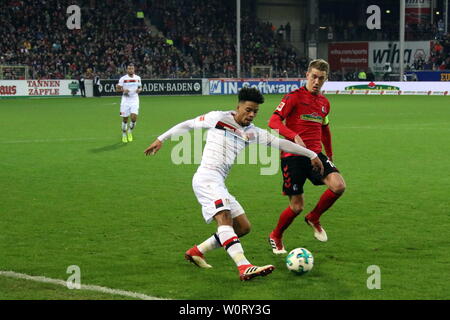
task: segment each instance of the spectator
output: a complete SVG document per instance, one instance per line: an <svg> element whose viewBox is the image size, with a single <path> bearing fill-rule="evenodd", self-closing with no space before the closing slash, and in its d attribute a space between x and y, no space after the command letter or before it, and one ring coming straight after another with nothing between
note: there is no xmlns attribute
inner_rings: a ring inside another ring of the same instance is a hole
<svg viewBox="0 0 450 320"><path fill-rule="evenodd" d="M390 80L390 76L392 72L392 68L390 64L391 63L386 63L384 67L383 68L384 73L383 77L383 81L388 81Z"/></svg>
<svg viewBox="0 0 450 320"><path fill-rule="evenodd" d="M286 35L286 40L290 42L291 40L291 26L289 22L288 22L285 27Z"/></svg>
<svg viewBox="0 0 450 320"><path fill-rule="evenodd" d="M358 74L358 80L361 81L365 81L367 80L367 76L365 71L363 70L361 70Z"/></svg>
<svg viewBox="0 0 450 320"><path fill-rule="evenodd" d="M79 86L80 92L82 97L86 97L85 86L85 79L84 75L81 75L79 79Z"/></svg>
<svg viewBox="0 0 450 320"><path fill-rule="evenodd" d="M285 28L283 25L281 25L277 32L279 39L280 40L284 40Z"/></svg>
<svg viewBox="0 0 450 320"><path fill-rule="evenodd" d="M368 68L367 75L367 81L375 81L375 76L372 70L370 69L372 68Z"/></svg>

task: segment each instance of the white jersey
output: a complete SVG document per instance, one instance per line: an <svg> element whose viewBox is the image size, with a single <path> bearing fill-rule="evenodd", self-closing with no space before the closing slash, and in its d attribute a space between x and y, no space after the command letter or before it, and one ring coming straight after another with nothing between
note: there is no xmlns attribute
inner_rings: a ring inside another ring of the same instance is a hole
<svg viewBox="0 0 450 320"><path fill-rule="evenodd" d="M128 96L127 96L123 93L121 103L124 104L134 103L139 102L139 97L137 91L139 87L142 87L141 80L141 78L135 74L131 77L127 74L126 74L119 79L118 85L119 85L125 89L129 90Z"/></svg>
<svg viewBox="0 0 450 320"><path fill-rule="evenodd" d="M186 121L176 126L159 137L158 140L163 141L172 135L181 133L188 130L202 128L209 129L207 135L206 143L203 152L201 163L197 172L214 170L219 173L224 179L227 176L238 154L250 143L257 143L270 146L273 142L275 147L280 148L279 143L281 139L271 134L267 131L259 128L252 124L244 127L238 124L234 118L235 111L213 111L194 119ZM291 143L296 148L301 149L312 158L316 157L316 153ZM291 144L289 141L284 142Z"/></svg>
<svg viewBox="0 0 450 320"><path fill-rule="evenodd" d="M245 127L240 126L235 120L233 116L233 111L224 112L220 111L214 111L194 119L194 128L209 128L207 136L202 158L201 163L197 171L201 171L204 169L217 171L225 178L228 174L237 156L248 144L257 142L263 144L268 144L269 133L251 124Z"/></svg>

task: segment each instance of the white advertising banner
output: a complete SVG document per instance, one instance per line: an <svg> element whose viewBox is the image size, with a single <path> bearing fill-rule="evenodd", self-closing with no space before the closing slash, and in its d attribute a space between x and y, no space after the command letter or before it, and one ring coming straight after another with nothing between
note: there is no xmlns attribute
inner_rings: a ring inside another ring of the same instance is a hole
<svg viewBox="0 0 450 320"><path fill-rule="evenodd" d="M322 88L323 94L339 94L368 95L449 95L450 89L450 82L339 82L327 81Z"/></svg>
<svg viewBox="0 0 450 320"><path fill-rule="evenodd" d="M78 87L78 80L0 80L0 97L42 97L65 96L80 95L80 91L75 89Z"/></svg>
<svg viewBox="0 0 450 320"><path fill-rule="evenodd" d="M393 73L399 73L399 55L400 49L399 42L373 41L369 43L369 66L373 72L384 72L383 67L389 62ZM404 51L404 61L405 65L412 66L415 60L420 57L425 61L427 61L430 55L431 41L406 41Z"/></svg>

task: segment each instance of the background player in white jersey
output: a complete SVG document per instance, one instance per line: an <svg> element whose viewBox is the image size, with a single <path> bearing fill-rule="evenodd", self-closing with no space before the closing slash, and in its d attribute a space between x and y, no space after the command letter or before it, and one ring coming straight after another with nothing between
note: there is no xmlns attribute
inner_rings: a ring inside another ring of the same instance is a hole
<svg viewBox="0 0 450 320"><path fill-rule="evenodd" d="M265 100L256 88L243 88L239 93L238 99L239 103L235 111L213 111L193 119L180 123L161 135L144 151L146 155L155 154L162 146L162 142L174 135L183 133L192 129L201 128L208 129L207 140L203 152L201 163L193 178L193 190L201 206L204 219L208 224L214 220L218 223L217 233L200 244L196 245L185 253L185 258L202 268L211 268L204 258L204 253L217 248L223 247L234 261L239 269L240 280L249 280L256 276L264 276L274 271L274 266L268 265L260 267L252 265L245 256L239 238L246 234L250 231L250 223L241 205L228 191L225 185L225 180L239 152L250 143L258 143L309 157L316 170L323 171L323 166L316 153L287 140L278 138L252 124L260 105Z"/></svg>
<svg viewBox="0 0 450 320"><path fill-rule="evenodd" d="M133 140L132 132L135 127L139 110L139 96L138 94L142 92L141 78L135 74L135 67L132 63L127 66L127 74L121 77L118 84L117 83L116 90L119 92L123 92L120 109L120 115L122 118L122 141L126 143ZM127 130L128 116L131 120Z"/></svg>

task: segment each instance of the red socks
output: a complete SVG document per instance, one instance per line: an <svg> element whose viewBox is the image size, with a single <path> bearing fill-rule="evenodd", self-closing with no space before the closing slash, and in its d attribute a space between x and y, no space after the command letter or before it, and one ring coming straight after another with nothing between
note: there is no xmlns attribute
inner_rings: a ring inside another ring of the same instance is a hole
<svg viewBox="0 0 450 320"><path fill-rule="evenodd" d="M273 237L281 238L284 231L284 230L288 228L298 214L297 214L292 210L290 206L288 206L281 214L278 223L276 227L272 232Z"/></svg>
<svg viewBox="0 0 450 320"><path fill-rule="evenodd" d="M314 209L306 216L308 220L315 221L319 220L320 216L333 205L336 200L340 197L340 194L337 194L333 192L329 189L327 189L322 195L319 200L319 201Z"/></svg>
<svg viewBox="0 0 450 320"><path fill-rule="evenodd" d="M329 209L340 196L340 195L333 192L328 188L322 195L319 200L315 208L306 216L308 220L314 221L318 221L320 217L325 211ZM289 205L281 214L276 228L272 231L271 235L277 238L282 238L283 233L289 226L294 220L298 214L293 211Z"/></svg>

